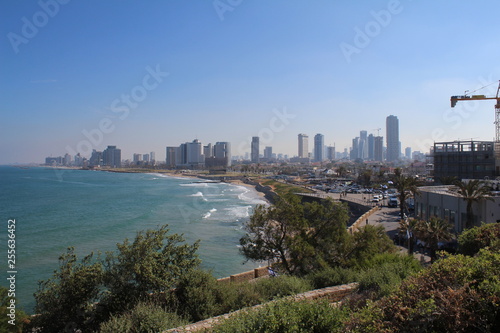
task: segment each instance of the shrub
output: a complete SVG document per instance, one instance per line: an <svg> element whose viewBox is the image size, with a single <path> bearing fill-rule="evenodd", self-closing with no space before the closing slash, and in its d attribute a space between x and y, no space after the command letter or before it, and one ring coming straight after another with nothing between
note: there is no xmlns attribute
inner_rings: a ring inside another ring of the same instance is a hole
<svg viewBox="0 0 500 333"><path fill-rule="evenodd" d="M295 301L288 299L273 302L256 309L247 310L232 316L213 327L213 332L219 333L240 332L245 333L264 332L269 333L278 332L282 333L291 332L339 332L342 326L342 322L347 318L347 311L337 308L333 308L328 302L300 301Z"/></svg>
<svg viewBox="0 0 500 333"><path fill-rule="evenodd" d="M304 292L314 289L312 285L305 279L303 279L293 276L282 275L274 278L261 279L255 282L255 289L261 296L262 300L271 300L277 298L286 296L293 295Z"/></svg>
<svg viewBox="0 0 500 333"><path fill-rule="evenodd" d="M473 255L479 252L480 249L488 247L492 250L500 251L500 223L494 224L483 224L482 226L476 227L466 230L460 235L458 240L459 248L459 253L466 255Z"/></svg>
<svg viewBox="0 0 500 333"><path fill-rule="evenodd" d="M500 254L485 250L481 250L476 257L469 257L461 255L451 256L436 262L428 269L404 281L399 289L393 294L373 303L362 311L355 313L347 323L345 331L360 332L463 332L496 332L500 330Z"/></svg>
<svg viewBox="0 0 500 333"><path fill-rule="evenodd" d="M208 272L200 270L192 270L181 277L174 292L177 302L177 310L180 315L190 319L192 321L198 321L220 314L220 310L222 299L217 284L217 280Z"/></svg>
<svg viewBox="0 0 500 333"><path fill-rule="evenodd" d="M329 268L309 274L307 278L311 283L315 289L323 288L333 286L354 282L356 282L358 278L358 272L349 268L335 267L333 268Z"/></svg>
<svg viewBox="0 0 500 333"><path fill-rule="evenodd" d="M113 316L105 323L101 324L100 331L102 333L114 333L118 332L125 333L141 333L160 332L167 329L184 325L188 323L173 313L169 313L159 306L149 303L140 302L134 309L119 316Z"/></svg>

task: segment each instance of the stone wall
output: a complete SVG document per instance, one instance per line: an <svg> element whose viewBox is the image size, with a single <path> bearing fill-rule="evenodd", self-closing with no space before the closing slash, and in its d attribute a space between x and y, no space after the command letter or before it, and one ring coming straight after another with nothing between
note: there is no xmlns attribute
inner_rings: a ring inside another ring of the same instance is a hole
<svg viewBox="0 0 500 333"><path fill-rule="evenodd" d="M350 294L356 291L359 284L355 283L342 285L315 290L293 296L292 299L297 300L308 300L325 299L333 303L341 301ZM164 331L163 333L177 333L196 332L204 330L208 330L219 321L227 318L243 310L239 310L223 315L207 319L193 324ZM257 309L263 306L263 304L249 308L252 309Z"/></svg>
<svg viewBox="0 0 500 333"><path fill-rule="evenodd" d="M366 224L366 220L369 219L367 218L379 210L379 207L376 206L362 215L348 228L348 232L352 234L352 233L357 231L362 225Z"/></svg>

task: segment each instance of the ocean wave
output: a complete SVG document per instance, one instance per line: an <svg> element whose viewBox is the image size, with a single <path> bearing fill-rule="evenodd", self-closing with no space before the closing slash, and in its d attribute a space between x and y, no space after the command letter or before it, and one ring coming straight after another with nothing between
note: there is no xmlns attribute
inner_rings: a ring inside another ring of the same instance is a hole
<svg viewBox="0 0 500 333"><path fill-rule="evenodd" d="M202 218L205 219L209 218L213 212L215 212L218 210L215 208L213 208L208 211L210 212L205 213Z"/></svg>
<svg viewBox="0 0 500 333"><path fill-rule="evenodd" d="M253 206L247 205L249 206L234 206L223 209L228 213L226 214L234 219L245 218L246 218L250 216L250 211Z"/></svg>
<svg viewBox="0 0 500 333"><path fill-rule="evenodd" d="M189 195L189 196L194 197L202 197L204 196L202 192L198 191L197 193Z"/></svg>

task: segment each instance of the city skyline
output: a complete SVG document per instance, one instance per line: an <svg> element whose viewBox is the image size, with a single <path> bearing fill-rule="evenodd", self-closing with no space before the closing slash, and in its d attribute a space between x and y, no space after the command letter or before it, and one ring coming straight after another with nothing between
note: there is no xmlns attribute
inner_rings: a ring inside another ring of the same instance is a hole
<svg viewBox="0 0 500 333"><path fill-rule="evenodd" d="M156 151L158 160L164 160L165 147L197 138L205 142L216 142L221 139L231 143L234 156L250 152L252 136L259 136L261 147L272 146L274 152L297 156L297 133L324 134L324 146L335 146L339 153L348 148L361 129L378 137L378 128L385 134L385 116L393 114L398 116L401 147L426 152L434 142L473 138L477 140L492 140L494 136L494 102L462 102L451 110L449 97L485 87L476 93L492 96L496 93L500 71L495 58L500 49L495 33L497 1L484 1L476 7L466 3L426 3L402 0L346 2L297 2L277 1L265 4L253 2L225 2L225 10L211 2L188 3L179 1L117 2L42 0L34 2L3 2L0 6L0 22L2 66L0 85L3 102L0 106L0 164L42 162L46 156L83 155L90 157L92 150L103 151L109 145L122 146L122 156L130 156L134 153ZM370 155L371 140L365 142Z"/></svg>

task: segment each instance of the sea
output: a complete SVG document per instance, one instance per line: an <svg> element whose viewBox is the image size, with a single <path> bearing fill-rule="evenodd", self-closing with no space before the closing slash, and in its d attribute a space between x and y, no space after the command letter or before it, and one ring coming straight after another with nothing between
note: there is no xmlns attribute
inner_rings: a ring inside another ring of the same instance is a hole
<svg viewBox="0 0 500 333"><path fill-rule="evenodd" d="M38 281L49 279L58 268L58 258L69 247L74 247L79 259L92 252L116 251L116 243L122 243L126 238L133 240L138 231L156 228L167 223L171 233L182 234L189 245L200 239L200 247L197 253L202 261L202 268L210 270L215 277L219 278L256 268L258 264L250 262L243 264L245 259L239 252L239 240L244 234L243 225L249 218L255 206L267 203L253 188L233 184L205 182L201 179L177 177L154 173L118 173L98 171L33 167L25 168L9 166L0 166L0 192L1 214L0 240L1 286L10 287L10 283L7 279L14 270L17 305L28 313L33 313L35 304L33 293L38 290ZM15 267L8 267L8 254L9 220L15 220Z"/></svg>

